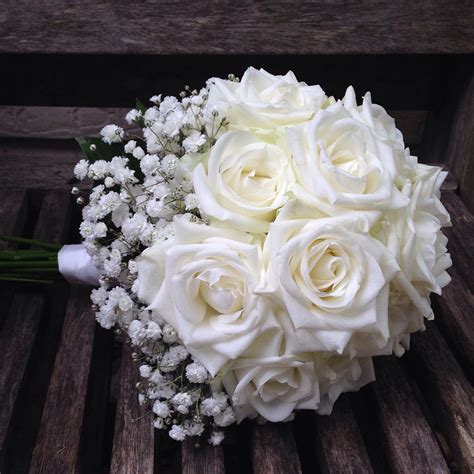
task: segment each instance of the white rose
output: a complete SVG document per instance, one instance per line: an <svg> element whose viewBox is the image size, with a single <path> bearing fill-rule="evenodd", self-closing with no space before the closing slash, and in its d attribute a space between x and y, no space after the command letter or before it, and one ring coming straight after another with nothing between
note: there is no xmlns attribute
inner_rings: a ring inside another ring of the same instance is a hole
<svg viewBox="0 0 474 474"><path fill-rule="evenodd" d="M322 354L315 354L315 366L319 377L320 397L321 399L317 411L321 415L327 415L331 414L334 404L341 393L358 390L369 383L375 380L375 376L372 357L357 357L353 359L348 356L329 355L325 353Z"/></svg>
<svg viewBox="0 0 474 474"><path fill-rule="evenodd" d="M309 86L303 82L299 82L291 71L284 76L275 76L262 69L258 70L250 66L245 72L240 83L222 79L214 78L209 81L209 91L208 106L220 110L224 109L224 114L231 127L236 127L242 129L266 129L304 122L311 119L315 112L320 109L327 98L320 86Z"/></svg>
<svg viewBox="0 0 474 474"><path fill-rule="evenodd" d="M174 327L189 352L214 376L228 360L234 359L244 352L261 333L278 326L272 314L272 302L267 298L256 294L252 291L261 283L264 273L260 248L252 244L248 234L227 229L221 229L179 220L175 224L175 238L167 247L159 243L144 251L138 262L139 297L150 304L148 309ZM156 275L152 274L154 266Z"/></svg>
<svg viewBox="0 0 474 474"><path fill-rule="evenodd" d="M404 142L402 133L396 128L395 121L386 111L382 106L372 103L371 94L368 92L364 95L362 105L358 107L354 89L351 85L347 89L344 97L342 101L346 109L352 117L370 127L374 134L380 139L390 141L400 150L404 150Z"/></svg>
<svg viewBox="0 0 474 474"><path fill-rule="evenodd" d="M408 199L402 196L393 183L397 175L399 154L395 152L391 144L376 137L370 127L352 117L340 101L324 110L320 110L311 122L301 126L292 127L287 130L287 140L292 153L297 183L295 193L298 197L331 215L335 215L355 209L366 210L382 210L402 207L408 205Z"/></svg>
<svg viewBox="0 0 474 474"><path fill-rule="evenodd" d="M446 247L447 239L441 231L442 227L450 225L449 215L439 199L441 185L447 174L441 168L419 164L412 181L407 180L401 192L410 199L410 205L405 208L391 211L383 221L376 235L387 247L396 259L406 279L411 285L396 287L392 290L391 304L394 317L405 325L404 331L397 330L400 334L417 331L424 327L423 315L432 319L432 313L429 309L429 296L432 291L441 295L441 289L450 282L450 277L446 271L452 264L451 259Z"/></svg>
<svg viewBox="0 0 474 474"><path fill-rule="evenodd" d="M255 411L268 420L274 422L284 421L295 409L317 409L319 402L319 388L318 379L313 362L309 356L307 359L286 355L274 357L251 359L238 359L233 365L232 370L226 373L222 380L227 392L232 398L239 419L254 416Z"/></svg>
<svg viewBox="0 0 474 474"><path fill-rule="evenodd" d="M288 191L295 181L289 158L280 147L263 141L250 132L230 131L221 136L213 147L209 157L206 171L202 163L196 167L193 174L193 181L200 208L205 215L228 223L232 226L241 230L258 233L267 231L270 222L275 219L276 211L286 203Z"/></svg>
<svg viewBox="0 0 474 474"><path fill-rule="evenodd" d="M351 353L351 342L357 343L358 337L364 337L366 343L373 346L365 348L368 352L382 349L389 337L388 326L388 304L389 284L399 270L394 259L381 243L368 234L369 222L362 216L355 214L341 217L279 221L271 225L265 244L265 258L269 263L267 285L261 293L270 293L281 300L288 313L287 317L280 318L285 332L287 352L294 353L300 352L329 351Z"/></svg>

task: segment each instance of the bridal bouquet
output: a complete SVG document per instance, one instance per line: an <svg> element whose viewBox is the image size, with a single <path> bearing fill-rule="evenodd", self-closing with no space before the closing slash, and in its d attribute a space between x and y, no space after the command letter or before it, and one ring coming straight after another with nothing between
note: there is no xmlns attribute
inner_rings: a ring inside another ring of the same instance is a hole
<svg viewBox="0 0 474 474"><path fill-rule="evenodd" d="M224 438L223 428L246 418L257 417L274 422L291 420L296 409L310 409L328 415L340 393L356 390L374 380L372 357L387 354L402 355L409 346L410 333L424 329L424 319L433 317L429 296L450 282L446 271L451 262L441 228L450 224L449 216L438 197L446 173L439 168L420 164L407 148L392 118L366 94L359 106L352 86L341 100L326 96L321 87L298 82L292 72L280 77L250 67L240 80L231 74L227 80L212 78L201 91L186 89L177 97L152 96L150 108L140 103L126 115L127 131L116 125L108 125L101 130L101 139L83 138L78 140L86 156L74 168L77 179L91 178L95 185L86 200L80 228L84 247L97 270L100 286L90 295L99 324L123 332L134 347L142 380L137 386L140 402L154 410L154 427L167 430L174 440L203 436L216 446ZM93 271L86 275L87 282L97 278ZM74 267L69 273L86 271Z"/></svg>

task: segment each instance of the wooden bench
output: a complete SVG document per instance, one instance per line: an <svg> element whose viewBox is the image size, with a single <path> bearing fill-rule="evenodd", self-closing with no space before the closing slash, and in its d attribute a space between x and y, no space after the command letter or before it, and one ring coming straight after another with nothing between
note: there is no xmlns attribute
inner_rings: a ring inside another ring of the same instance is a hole
<svg viewBox="0 0 474 474"><path fill-rule="evenodd" d="M246 422L230 431L222 447L195 447L192 442L177 444L151 427L152 413L138 405L135 386L139 379L129 345L98 326L89 307L88 290L58 282L51 288L0 286L0 473L224 473L370 473L474 472L474 342L472 255L474 251L474 117L473 76L474 30L472 1L431 2L427 8L414 2L316 3L235 2L222 8L216 4L148 3L136 9L125 3L60 6L55 2L39 2L27 8L11 1L0 13L0 57L3 67L0 95L0 232L67 243L77 242L80 210L69 194L73 166L81 154L71 137L96 133L103 124L121 122L136 97L143 99L160 92L176 94L188 83L197 88L211 75L241 74L247 65L263 66L278 74L292 68L301 80L320 84L329 93L340 97L350 81L359 95L370 89L375 102L385 105L395 117L413 153L423 162L440 163L452 172L444 187L443 200L452 217L453 227L447 230L454 265L450 272L453 279L441 298L433 297L436 318L424 333L413 336L411 349L403 358L385 357L375 359L377 381L357 393L341 396L329 418L301 411L292 423L259 425Z"/></svg>

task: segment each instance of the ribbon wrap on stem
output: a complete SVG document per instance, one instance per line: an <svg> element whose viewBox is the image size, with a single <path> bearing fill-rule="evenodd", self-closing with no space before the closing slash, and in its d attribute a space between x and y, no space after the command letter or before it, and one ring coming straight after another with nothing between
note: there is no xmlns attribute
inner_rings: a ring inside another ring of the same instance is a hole
<svg viewBox="0 0 474 474"><path fill-rule="evenodd" d="M76 244L72 245L64 245L58 253L58 264L60 272L69 283L78 284L94 286L99 286L99 279L100 273L94 264L91 258L82 244Z"/></svg>

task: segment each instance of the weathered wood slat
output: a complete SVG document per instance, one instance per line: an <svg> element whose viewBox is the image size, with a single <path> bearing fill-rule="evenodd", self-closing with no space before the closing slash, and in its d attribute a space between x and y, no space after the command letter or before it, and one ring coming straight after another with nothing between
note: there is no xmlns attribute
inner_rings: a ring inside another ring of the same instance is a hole
<svg viewBox="0 0 474 474"><path fill-rule="evenodd" d="M0 347L5 348L4 356L0 360L0 400L1 413L0 444L0 452L5 449L7 431L10 424L13 411L17 402L20 387L23 382L41 319L41 315L45 302L44 294L38 290L32 293L24 289L15 293L9 313L0 334ZM51 191L44 197L34 233L34 238L62 242L67 224L67 220L69 205L68 194L60 191ZM11 205L13 209L18 205L12 201ZM23 194L15 196L21 198Z"/></svg>
<svg viewBox="0 0 474 474"><path fill-rule="evenodd" d="M0 137L44 138L53 139L60 139L91 135L98 136L101 128L108 124L114 123L122 126L126 126L125 116L132 107L134 98L130 98L131 105L129 109L113 107L107 108L60 107L10 106L0 106Z"/></svg>
<svg viewBox="0 0 474 474"><path fill-rule="evenodd" d="M90 289L86 287L73 287L68 303L60 342L51 379L40 429L33 454L30 472L37 473L66 472L79 472L77 468L80 436L82 427L82 423L93 343L95 321L90 310L89 295Z"/></svg>
<svg viewBox="0 0 474 474"><path fill-rule="evenodd" d="M131 104L129 108L110 107L106 108L80 107L0 106L0 137L20 138L35 138L64 139L87 135L98 136L102 127L113 122L127 129L131 127L125 122L125 115L133 106L133 98L130 98ZM421 143L424 125L428 112L424 110L392 110L388 112L395 118L397 126L404 135L405 142L409 145L417 145Z"/></svg>
<svg viewBox="0 0 474 474"><path fill-rule="evenodd" d="M287 423L267 423L264 425L257 425L253 427L251 443L253 472L256 474L279 474L283 472L287 474L301 474L301 467L292 430L291 424Z"/></svg>
<svg viewBox="0 0 474 474"><path fill-rule="evenodd" d="M470 473L474 471L474 406L472 386L467 380L441 335L432 323L425 333L413 335L412 347L406 356L409 363L408 368L414 372L423 394L429 405L432 413L442 430L454 455L456 464L461 472Z"/></svg>
<svg viewBox="0 0 474 474"><path fill-rule="evenodd" d="M445 193L442 197L443 203L450 214L453 226L444 230L449 239L448 245L454 264L459 272L462 276L464 281L470 290L474 292L474 274L473 276L471 261L474 254L474 216L466 207L458 195L454 193Z"/></svg>
<svg viewBox="0 0 474 474"><path fill-rule="evenodd" d="M123 344L120 380L121 386L117 406L111 468L110 473L115 474L120 473L124 474L135 473L152 474L154 470L154 429L152 424L153 418L148 407L140 407L137 395L136 384L139 380L138 368L131 358L132 349L128 343Z"/></svg>
<svg viewBox="0 0 474 474"><path fill-rule="evenodd" d="M26 9L11 0L3 8L0 35L0 52L63 53L154 54L224 54L261 53L310 54L439 53L472 53L474 40L472 33L473 12L471 3L464 0L453 2L433 1L428 4L400 1L369 1L362 3L306 2L227 2L217 5L212 2L194 3L191 8L186 2L173 2L144 4L136 10L125 3L104 4L96 3L86 5L49 3L33 4Z"/></svg>
<svg viewBox="0 0 474 474"><path fill-rule="evenodd" d="M24 218L24 214L26 203L26 193L24 189L9 190L7 191L0 188L0 234L7 235L18 235L21 229ZM8 243L0 241L0 249L7 247Z"/></svg>
<svg viewBox="0 0 474 474"><path fill-rule="evenodd" d="M67 188L73 185L69 183L74 179L73 170L74 166L83 156L80 150L72 140L68 142L52 140L17 140L0 143L0 188L25 189L48 189Z"/></svg>
<svg viewBox="0 0 474 474"><path fill-rule="evenodd" d="M2 356L0 360L0 468L3 472L4 453L7 434L13 412L20 388L26 369L40 321L44 300L40 294L23 292L14 295L11 307L0 333L0 346L2 350Z"/></svg>
<svg viewBox="0 0 474 474"><path fill-rule="evenodd" d="M331 474L342 473L372 473L373 469L368 456L366 448L350 405L349 400L347 395L342 395L337 401L330 416L316 416L316 450L320 468L323 473Z"/></svg>
<svg viewBox="0 0 474 474"><path fill-rule="evenodd" d="M380 425L387 456L395 473L427 472L429 465L430 472L443 473L450 472L433 433L418 403L406 377L398 363L393 357L378 358L374 359L377 381L370 386L374 397L375 407Z"/></svg>
<svg viewBox="0 0 474 474"><path fill-rule="evenodd" d="M453 280L444 289L441 297L436 298L435 309L435 316L437 324L441 327L443 335L446 339L454 353L458 356L471 382L474 380L474 320L472 312L474 307L474 298L472 294L468 289L455 268L448 270Z"/></svg>
<svg viewBox="0 0 474 474"><path fill-rule="evenodd" d="M456 107L450 132L449 142L447 150L447 163L456 178L458 179L460 196L469 210L474 214L474 102L474 69L472 63L465 74L464 80L457 84L457 88L462 91L456 103Z"/></svg>
<svg viewBox="0 0 474 474"><path fill-rule="evenodd" d="M216 474L222 474L225 472L224 467L224 455L222 447L213 447L206 444L200 447L195 448L193 439L188 438L182 445L181 449L182 471L183 474L193 474L197 473ZM207 441L203 441L203 443L207 443Z"/></svg>

